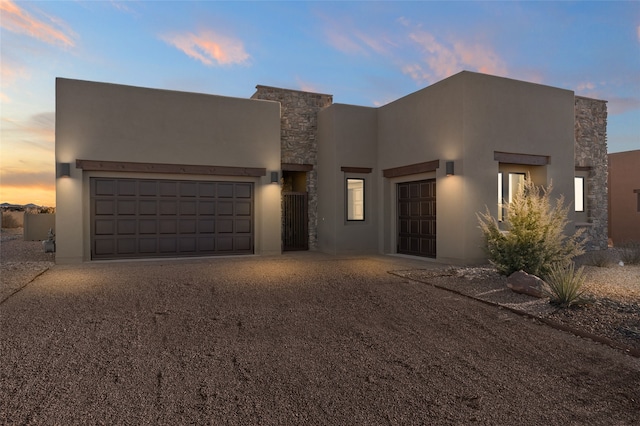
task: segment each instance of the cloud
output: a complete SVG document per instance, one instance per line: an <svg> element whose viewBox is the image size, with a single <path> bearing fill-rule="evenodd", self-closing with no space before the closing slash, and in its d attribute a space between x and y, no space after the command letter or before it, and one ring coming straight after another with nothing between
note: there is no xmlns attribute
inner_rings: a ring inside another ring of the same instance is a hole
<svg viewBox="0 0 640 426"><path fill-rule="evenodd" d="M2 119L2 130L1 128L2 137L6 142L19 140L24 143L32 140L35 141L37 146L42 147L40 141L48 143L53 143L55 139L55 112L45 112L32 115L24 122L19 122L6 117ZM49 151L49 147L43 147Z"/></svg>
<svg viewBox="0 0 640 426"><path fill-rule="evenodd" d="M386 55L390 53L389 49L396 44L379 31L372 33L368 33L362 30L356 28L354 22L338 21L332 18L323 17L324 25L324 34L329 45L342 52L347 54L368 55L372 53Z"/></svg>
<svg viewBox="0 0 640 426"><path fill-rule="evenodd" d="M76 35L64 22L54 17L43 15L44 20L35 17L25 10L17 5L11 0L2 0L0 3L0 12L2 12L2 18L0 25L4 28L12 32L20 34L24 34L49 44L60 45L67 47L73 47L75 43L74 39Z"/></svg>
<svg viewBox="0 0 640 426"><path fill-rule="evenodd" d="M215 33L214 31L209 30L205 30L198 33L187 33L163 35L159 38L182 51L190 57L200 61L204 64L210 66L215 64L222 65L244 64L248 62L250 58L249 54L245 50L242 42L235 38Z"/></svg>
<svg viewBox="0 0 640 426"><path fill-rule="evenodd" d="M439 40L429 32L417 29L409 34L409 39L421 48L422 62L427 65L428 69L419 64L411 64L403 66L403 72L419 83L428 83L445 78L466 69L489 74L505 76L508 74L505 63L491 47L477 43L470 44L460 40L449 42Z"/></svg>
<svg viewBox="0 0 640 426"><path fill-rule="evenodd" d="M583 83L579 83L576 88L576 91L580 91L591 90L595 89L596 85L595 83L591 82L581 82Z"/></svg>
<svg viewBox="0 0 640 426"><path fill-rule="evenodd" d="M12 169L3 167L3 169L0 173L0 178L3 188L35 188L33 187L50 190L55 188L55 171L48 171L36 172Z"/></svg>

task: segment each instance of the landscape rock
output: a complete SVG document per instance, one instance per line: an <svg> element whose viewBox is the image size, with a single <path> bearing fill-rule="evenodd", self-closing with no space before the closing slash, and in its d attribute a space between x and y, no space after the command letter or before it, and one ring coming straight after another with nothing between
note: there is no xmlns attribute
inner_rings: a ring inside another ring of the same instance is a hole
<svg viewBox="0 0 640 426"><path fill-rule="evenodd" d="M510 275L507 280L507 287L516 293L525 294L539 298L545 297L544 291L545 284L543 280L536 276L527 273L521 270Z"/></svg>

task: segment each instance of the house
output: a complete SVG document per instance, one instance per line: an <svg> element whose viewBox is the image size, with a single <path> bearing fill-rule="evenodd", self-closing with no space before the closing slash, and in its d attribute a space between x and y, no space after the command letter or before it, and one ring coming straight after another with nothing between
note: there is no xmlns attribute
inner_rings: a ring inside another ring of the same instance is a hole
<svg viewBox="0 0 640 426"><path fill-rule="evenodd" d="M615 247L628 242L640 242L640 150L622 152L608 154L608 193L609 211L608 234Z"/></svg>
<svg viewBox="0 0 640 426"><path fill-rule="evenodd" d="M388 253L427 257L450 263L477 263L485 260L476 214L487 206L496 217L502 216L502 202L511 196L527 174L541 186L553 182L554 193L576 203L570 210L571 229L586 227L591 249L607 247L606 172L606 101L577 97L569 90L465 71L378 108L333 103L333 96L258 85L251 100L65 79L56 81L57 263L70 263L106 259L255 254L266 255L308 249L338 254Z"/></svg>

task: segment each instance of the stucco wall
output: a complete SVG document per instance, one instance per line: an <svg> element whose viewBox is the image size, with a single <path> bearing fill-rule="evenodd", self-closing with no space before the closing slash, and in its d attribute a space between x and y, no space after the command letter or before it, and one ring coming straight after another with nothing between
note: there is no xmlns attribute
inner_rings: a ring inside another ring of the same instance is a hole
<svg viewBox="0 0 640 426"><path fill-rule="evenodd" d="M441 167L435 172L437 193L437 256L439 260L454 262L480 262L484 260L483 238L478 228L476 213L488 206L493 215L497 215L496 189L499 164L494 158L494 151L545 156L551 159L545 171L548 182L553 181L555 195L565 194L570 200L573 196L574 150L573 109L574 97L571 91L503 78L468 72L462 72L379 109L379 164L381 169L440 159ZM394 188L396 181L387 181L386 186L384 221L384 252L394 252L395 239ZM444 161L454 161L456 175L447 177L444 170Z"/></svg>
<svg viewBox="0 0 640 426"><path fill-rule="evenodd" d="M577 170L583 169L587 176L586 183L587 190L586 199L586 223L580 223L576 226L586 229L586 248L590 250L606 249L608 238L608 204L607 173L608 175L606 134L607 118L607 106L605 101L575 96L575 165Z"/></svg>
<svg viewBox="0 0 640 426"><path fill-rule="evenodd" d="M298 91L259 85L251 99L260 99L280 102L281 108L280 123L281 157L281 163L302 164L309 164L314 166L313 170L307 173L307 180L309 227L309 249L317 249L318 203L317 178L318 132L318 112L332 103L332 95Z"/></svg>
<svg viewBox="0 0 640 426"><path fill-rule="evenodd" d="M256 196L255 215L256 254L280 253L280 196L277 185L269 185L269 170L280 170L280 108L278 103L118 85L65 79L58 79L56 83L56 163L71 163L71 176L56 178L56 199L57 261L61 263L78 262L90 259L89 206L89 177L113 175L122 177L221 180L242 181L224 176L135 174L96 172L85 172L75 168L76 159L170 164L207 165L267 168L267 176L250 179L255 185Z"/></svg>
<svg viewBox="0 0 640 426"><path fill-rule="evenodd" d="M377 114L374 108L338 104L334 104L319 113L318 166L318 250L332 254L353 252L362 253L378 253L378 232L379 202L378 190L380 179L380 172L377 166L376 142L377 138ZM365 179L365 221L346 221L346 182L347 178ZM372 168L371 172L366 173L342 171L343 167Z"/></svg>
<svg viewBox="0 0 640 426"><path fill-rule="evenodd" d="M630 241L640 242L640 207L639 203L640 193L635 191L640 191L640 150L608 154L609 164L609 235L615 247Z"/></svg>

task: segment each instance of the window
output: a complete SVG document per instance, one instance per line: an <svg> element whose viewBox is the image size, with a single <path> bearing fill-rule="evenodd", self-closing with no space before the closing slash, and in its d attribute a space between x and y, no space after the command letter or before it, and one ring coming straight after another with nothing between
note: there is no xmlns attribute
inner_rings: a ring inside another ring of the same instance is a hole
<svg viewBox="0 0 640 426"><path fill-rule="evenodd" d="M575 208L575 212L583 212L585 211L584 207L585 205L584 201L585 191L584 183L585 185L585 178L581 176L575 176L574 179L574 183L575 203L574 201Z"/></svg>
<svg viewBox="0 0 640 426"><path fill-rule="evenodd" d="M364 179L359 179L347 178L347 220L352 221L364 221Z"/></svg>
<svg viewBox="0 0 640 426"><path fill-rule="evenodd" d="M504 177L503 171L498 173L497 191L498 203L498 221L502 221L505 220L506 212L506 207L505 200L511 203L516 193L523 187L526 174L518 172L516 173L509 172L508 175L506 189L503 181Z"/></svg>

